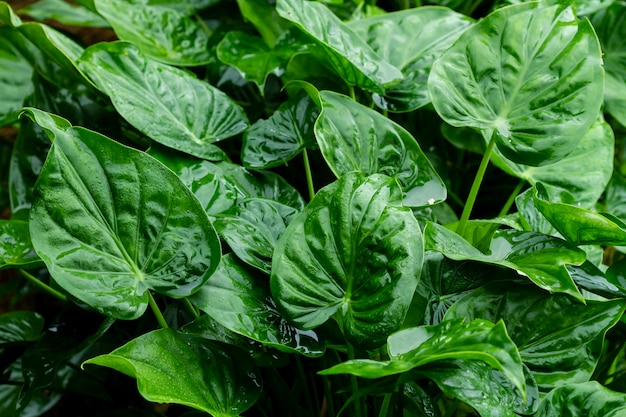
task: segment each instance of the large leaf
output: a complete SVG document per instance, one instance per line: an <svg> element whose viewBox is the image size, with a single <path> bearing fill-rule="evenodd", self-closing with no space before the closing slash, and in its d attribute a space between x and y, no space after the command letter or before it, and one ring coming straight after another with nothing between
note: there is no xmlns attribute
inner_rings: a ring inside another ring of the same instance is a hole
<svg viewBox="0 0 626 417"><path fill-rule="evenodd" d="M587 305L579 303L564 295L551 295L530 286L501 282L486 285L472 292L454 304L445 315L446 319L465 318L469 320L481 318L496 322L502 320L507 325L508 333L519 349L522 359L532 372L542 390L547 391L556 386L588 380L594 371L602 350L605 333L619 321L626 307L623 299L601 302L587 301Z"/></svg>
<svg viewBox="0 0 626 417"><path fill-rule="evenodd" d="M300 215L294 219L280 238L275 250L272 265L271 286L272 294L285 317L304 329L313 329L334 316L342 325L344 333L349 342L357 346L374 347L381 345L390 333L400 326L408 309L419 279L423 258L423 242L419 226L410 209L397 206L401 197L401 192L396 182L383 175L364 176L359 173L351 173L322 189Z"/></svg>
<svg viewBox="0 0 626 417"><path fill-rule="evenodd" d="M206 412L216 417L237 416L252 406L261 393L260 376L254 364L247 355L235 348L189 335L175 332L169 329L162 329L140 336L108 354L98 356L84 362L83 366L91 364L109 367L137 379L138 390L145 399L155 402L183 404Z"/></svg>
<svg viewBox="0 0 626 417"><path fill-rule="evenodd" d="M433 63L445 50L449 48L465 29L473 23L471 18L442 7L420 7L402 11L375 16L349 22L348 25L362 38L384 59L402 71L404 77L398 84L387 88L384 97L375 93L374 98L377 106L394 111L412 111L431 102L427 87L428 76Z"/></svg>
<svg viewBox="0 0 626 417"><path fill-rule="evenodd" d="M319 114L319 110L312 99L307 94L298 94L280 106L272 116L265 120L259 120L247 129L244 135L241 153L243 163L246 167L265 169L285 164L300 153L304 148L313 148L316 144L313 129L314 124Z"/></svg>
<svg viewBox="0 0 626 417"><path fill-rule="evenodd" d="M579 265L583 263L586 257L584 252L560 239L534 232L522 232L510 229L497 231L491 241L488 254L484 254L472 246L457 234L435 223L428 223L425 229L424 234L427 249L435 250L454 260L472 260L513 269L521 275L526 277L536 285L548 291L566 293L583 302L583 298L568 272L566 265Z"/></svg>
<svg viewBox="0 0 626 417"><path fill-rule="evenodd" d="M188 296L202 286L217 266L220 255L219 240L199 202L171 171L146 154L116 143L101 135L83 128L71 127L66 120L34 109L27 109L25 113L44 128L54 143L36 185L30 223L30 231L34 247L47 266L54 280L71 294L101 312L117 318L130 319L139 317L147 308L150 289L174 297Z"/></svg>
<svg viewBox="0 0 626 417"><path fill-rule="evenodd" d="M616 2L609 7L598 12L591 16L591 21L597 32L602 47L605 72L605 100L606 110L622 124L626 127L626 58L624 51L626 44L626 5L622 2Z"/></svg>
<svg viewBox="0 0 626 417"><path fill-rule="evenodd" d="M226 94L186 72L152 60L146 57L132 44L125 42L97 43L85 51L79 63L81 68L103 92L110 96L118 112L134 126L159 143L201 158L212 159L223 159L223 152L213 143L240 133L249 125L243 109L228 98Z"/></svg>
<svg viewBox="0 0 626 417"><path fill-rule="evenodd" d="M217 216L213 222L214 227L234 252L242 261L267 273L271 273L272 256L278 239L288 225L299 212L295 209L272 200L256 198L251 198L242 201L235 207Z"/></svg>
<svg viewBox="0 0 626 417"><path fill-rule="evenodd" d="M349 86L357 86L377 93L384 94L385 86L401 79L403 75L398 69L376 54L370 46L336 16L322 3L303 0L277 0L277 11L280 16L292 22L325 50L326 62Z"/></svg>
<svg viewBox="0 0 626 417"><path fill-rule="evenodd" d="M367 378L378 378L408 371L431 363L453 359L470 360L479 360L502 372L520 392L524 399L526 395L526 380L521 359L516 347L509 337L503 322L495 324L479 319L468 322L460 320L447 320L432 326L423 326L405 329L389 336L387 344L390 361L350 360L323 371L322 374L331 374L348 373Z"/></svg>
<svg viewBox="0 0 626 417"><path fill-rule="evenodd" d="M548 394L542 401L535 417L550 417L554 416L567 417L576 417L580 416L591 417L618 417L623 416L626 412L626 394L612 391L604 387L596 381L590 381L578 384L573 384L557 388Z"/></svg>
<svg viewBox="0 0 626 417"><path fill-rule="evenodd" d="M414 207L431 205L445 200L446 196L445 186L414 138L402 127L377 112L359 104L347 97L330 91L321 91L319 95L322 111L315 124L315 133L321 152L333 172L339 177L349 172L359 171L367 175L378 173L396 178L401 185L405 196L403 204Z"/></svg>
<svg viewBox="0 0 626 417"><path fill-rule="evenodd" d="M534 203L537 208L566 240L578 245L610 245L621 246L626 245L626 224L619 219L608 213L598 213L578 206L574 204L568 204L560 202L552 202L548 200L547 192L540 182L536 187L534 198Z"/></svg>
<svg viewBox="0 0 626 417"><path fill-rule="evenodd" d="M265 277L237 261L233 256L225 255L217 270L199 291L190 298L192 302L229 330L241 334L266 345L286 352L297 353L312 357L321 356L324 350L323 345L316 333L310 330L306 331L300 330L290 325L281 317L271 296L268 283Z"/></svg>
<svg viewBox="0 0 626 417"><path fill-rule="evenodd" d="M178 7L171 7L148 0L95 0L94 2L98 11L111 25L120 39L131 42L135 45L144 53L157 60L174 65L187 66L195 66L210 63L211 55L209 48L209 35L203 26Z"/></svg>
<svg viewBox="0 0 626 417"><path fill-rule="evenodd" d="M4 126L17 120L17 111L23 104L24 100L32 91L33 87L32 83L33 69L29 43L17 29L4 26L0 26L0 89L3 97L0 101L0 126Z"/></svg>
<svg viewBox="0 0 626 417"><path fill-rule="evenodd" d="M19 14L25 14L37 20L42 21L49 19L53 19L66 25L73 25L85 27L109 27L108 22L99 15L81 5L70 4L62 0L41 0L19 10Z"/></svg>
<svg viewBox="0 0 626 417"><path fill-rule="evenodd" d="M28 222L16 220L0 220L0 270L7 268L25 268L41 266L41 260L35 251L31 242Z"/></svg>
<svg viewBox="0 0 626 417"><path fill-rule="evenodd" d="M572 151L596 118L603 98L603 73L600 47L592 26L587 20L578 21L571 7L558 4L530 2L499 9L463 33L455 44L442 55L433 65L428 85L435 108L444 120L454 126L469 126L480 130L487 139L494 135L498 151L513 162L536 166L557 162Z"/></svg>

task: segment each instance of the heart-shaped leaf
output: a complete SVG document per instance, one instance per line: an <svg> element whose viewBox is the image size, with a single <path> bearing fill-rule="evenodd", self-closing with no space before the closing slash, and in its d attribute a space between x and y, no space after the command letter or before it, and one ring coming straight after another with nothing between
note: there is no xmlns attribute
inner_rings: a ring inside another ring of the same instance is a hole
<svg viewBox="0 0 626 417"><path fill-rule="evenodd" d="M297 353L313 357L321 356L324 350L323 345L317 334L311 330L305 331L297 329L289 324L281 317L271 296L266 278L254 270L245 266L230 255L225 255L217 270L200 290L191 297L191 301L199 308L204 311L229 330L248 337L269 346L286 352Z"/></svg>
<svg viewBox="0 0 626 417"><path fill-rule="evenodd" d="M549 3L527 2L497 10L463 33L451 48L435 61L428 82L429 92L436 110L445 121L454 126L467 126L481 130L487 139L494 137L498 150L513 162L535 166L546 165L560 160L572 151L597 117L603 97L603 77L601 51L593 28L587 20L578 21L571 6Z"/></svg>
<svg viewBox="0 0 626 417"><path fill-rule="evenodd" d="M215 342L185 334L177 333L169 329L162 329L142 335L108 354L98 356L85 361L82 366L90 364L109 367L137 379L138 390L145 399L155 402L183 404L208 413L217 417L238 416L252 406L259 397L261 390L259 373L251 359L243 352L232 346L227 347Z"/></svg>
<svg viewBox="0 0 626 417"><path fill-rule="evenodd" d="M424 231L424 236L427 248L443 253L446 257L456 260L472 260L501 266L515 270L521 275L527 277L538 286L550 292L560 292L568 294L583 302L583 298L568 272L566 265L579 265L583 263L586 257L583 251L560 239L534 232L522 232L510 229L497 231L491 241L488 254L484 254L472 246L457 234L439 225L429 222Z"/></svg>
<svg viewBox="0 0 626 417"><path fill-rule="evenodd" d="M285 164L300 153L304 148L313 148L316 144L313 129L314 124L319 114L319 110L312 99L307 94L298 94L281 105L272 116L265 120L259 120L247 129L244 136L241 154L243 164L249 168L266 169Z"/></svg>
<svg viewBox="0 0 626 417"><path fill-rule="evenodd" d="M542 401L535 417L550 417L554 416L569 417L576 417L580 416L591 417L619 417L626 413L626 394L612 391L604 387L596 381L591 381L578 384L573 384L560 387L550 392Z"/></svg>
<svg viewBox="0 0 626 417"><path fill-rule="evenodd" d="M209 63L211 59L209 44L209 35L203 26L178 7L169 7L161 2L153 2L146 0L95 0L94 3L99 13L109 22L120 39L131 42L144 53L157 60L174 65L185 66L195 66ZM186 4L187 10L192 9Z"/></svg>
<svg viewBox="0 0 626 417"><path fill-rule="evenodd" d="M445 318L452 319L465 318L469 320L476 318L482 318L493 322L502 321L507 325L509 335L518 347L523 361L533 373L541 390L547 391L558 385L587 381L591 376L601 355L605 333L618 322L626 308L626 304L621 299L603 302L587 301L586 306L563 295L552 295L527 285L521 285L508 282L488 284L475 290L455 303L447 312Z"/></svg>
<svg viewBox="0 0 626 417"><path fill-rule="evenodd" d="M134 45L126 42L97 43L86 50L79 62L80 67L102 91L109 95L118 112L135 127L156 141L164 145L201 158L217 160L224 158L223 152L213 143L240 133L249 125L244 111L224 93L185 71L162 64L145 57Z"/></svg>
<svg viewBox="0 0 626 417"><path fill-rule="evenodd" d="M123 319L138 318L147 308L150 289L174 297L187 297L204 284L219 263L220 247L218 238L199 202L171 171L145 153L126 147L92 131L72 126L65 120L35 109L27 109L24 113L44 128L54 142L35 187L30 223L30 231L35 249L46 264L54 280L71 294L104 314Z"/></svg>
<svg viewBox="0 0 626 417"><path fill-rule="evenodd" d="M349 172L358 171L366 175L378 173L396 178L401 185L405 196L403 201L404 205L415 207L431 205L445 200L446 196L445 186L414 138L404 128L377 112L364 106L345 96L329 91L322 91L318 93L322 110L314 126L315 135L321 151L331 170L339 177Z"/></svg>
<svg viewBox="0 0 626 417"><path fill-rule="evenodd" d="M427 87L428 76L433 63L445 50L449 48L465 29L474 22L471 18L442 7L418 7L411 9L374 16L349 22L348 26L370 45L374 51L391 64L402 71L404 78L397 84L386 88L384 96L374 94L374 100L379 107L399 112L414 110L431 102Z"/></svg>
<svg viewBox="0 0 626 417"><path fill-rule="evenodd" d="M285 317L302 329L313 329L335 316L342 325L347 340L356 346L373 347L381 345L390 333L402 324L417 285L423 261L423 243L420 229L416 219L408 208L397 206L401 197L400 188L394 180L383 175L366 176L354 171L319 191L305 210L294 219L280 238L275 250L272 265L271 286L272 294Z"/></svg>
<svg viewBox="0 0 626 417"><path fill-rule="evenodd" d="M384 94L385 86L400 80L403 76L399 70L375 53L372 48L336 16L322 3L303 0L277 0L277 11L280 16L292 22L305 33L318 45L325 51L326 60L325 64L335 71L348 85L360 87L377 93Z"/></svg>
<svg viewBox="0 0 626 417"><path fill-rule="evenodd" d="M0 220L0 270L8 268L27 268L41 266L42 262L32 246L29 230L29 226L28 222L15 220Z"/></svg>

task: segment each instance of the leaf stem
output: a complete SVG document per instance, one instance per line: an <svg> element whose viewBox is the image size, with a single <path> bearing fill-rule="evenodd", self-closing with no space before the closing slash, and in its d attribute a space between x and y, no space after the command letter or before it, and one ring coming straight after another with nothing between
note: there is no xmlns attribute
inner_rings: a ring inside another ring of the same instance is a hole
<svg viewBox="0 0 626 417"><path fill-rule="evenodd" d="M521 179L520 181L514 189L502 208L498 216L499 217L505 216L507 214L514 203L515 202L515 198L518 196L526 181L525 179Z"/></svg>
<svg viewBox="0 0 626 417"><path fill-rule="evenodd" d="M297 353L295 356L295 363L296 361L298 375L301 382L303 384L305 400L307 409L313 412L313 404L310 393L310 389L302 363L300 356Z"/></svg>
<svg viewBox="0 0 626 417"><path fill-rule="evenodd" d="M315 192L311 168L306 147L302 153L306 177L309 196L309 200L313 199L315 195Z"/></svg>
<svg viewBox="0 0 626 417"><path fill-rule="evenodd" d="M149 304L159 324L162 328L169 328L169 327L165 319L151 293L148 290L148 298Z"/></svg>
<svg viewBox="0 0 626 417"><path fill-rule="evenodd" d="M494 131L482 159L475 177L463 210L456 232L461 236L463 236L467 223L476 200L476 198L492 153L495 143L496 132Z"/></svg>
<svg viewBox="0 0 626 417"><path fill-rule="evenodd" d="M386 393L383 399L383 402L380 409L379 413L379 417L386 417L388 412L388 410L392 396L392 393Z"/></svg>
<svg viewBox="0 0 626 417"><path fill-rule="evenodd" d="M32 284L47 293L51 295L64 302L69 301L68 297L64 294L54 289L41 281L29 273L22 269L18 269L18 272Z"/></svg>
<svg viewBox="0 0 626 417"><path fill-rule="evenodd" d="M183 298L183 302L186 309L187 309L189 313L193 315L195 319L198 319L200 317L200 313L198 311L189 300L187 297Z"/></svg>
<svg viewBox="0 0 626 417"><path fill-rule="evenodd" d="M212 35L212 31L211 30L206 24L202 18L196 10L194 13L194 15L199 24L206 33L210 36Z"/></svg>
<svg viewBox="0 0 626 417"><path fill-rule="evenodd" d="M350 85L348 85L349 90L349 94L352 100L355 101L356 101L356 95L354 86Z"/></svg>
<svg viewBox="0 0 626 417"><path fill-rule="evenodd" d="M359 390L358 381L356 376L351 374L350 377L350 382L352 394L356 396L354 401L354 405L355 417L363 417L361 399L358 395ZM347 346L348 360L355 360L355 355L354 348L348 341Z"/></svg>

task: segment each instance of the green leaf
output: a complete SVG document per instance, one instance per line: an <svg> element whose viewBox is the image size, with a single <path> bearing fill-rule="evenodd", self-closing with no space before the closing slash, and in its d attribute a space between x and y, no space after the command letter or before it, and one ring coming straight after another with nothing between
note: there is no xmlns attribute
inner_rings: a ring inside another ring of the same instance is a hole
<svg viewBox="0 0 626 417"><path fill-rule="evenodd" d="M403 204L414 207L432 205L446 199L445 186L414 138L404 128L377 112L359 104L347 97L330 91L321 91L319 94L322 110L315 124L315 135L325 160L337 177L353 171L359 171L366 175L378 173L396 178L402 187L405 196Z"/></svg>
<svg viewBox="0 0 626 417"><path fill-rule="evenodd" d="M626 225L619 219L607 213L598 213L570 204L553 202L546 200L546 191L540 182L535 188L534 203L537 208L565 239L577 245L610 245L621 246L626 245Z"/></svg>
<svg viewBox="0 0 626 417"><path fill-rule="evenodd" d="M147 306L150 289L172 297L186 297L201 287L216 268L220 257L219 240L199 202L171 171L145 153L123 146L97 133L79 127L70 127L67 120L30 108L24 112L44 128L54 143L35 187L30 223L30 231L35 249L46 264L54 280L71 294L100 312L117 318L134 319L142 315Z"/></svg>
<svg viewBox="0 0 626 417"><path fill-rule="evenodd" d="M604 198L605 211L623 220L626 220L626 177L615 170L605 190L605 200Z"/></svg>
<svg viewBox="0 0 626 417"><path fill-rule="evenodd" d="M621 261L613 263L608 269L605 274L597 267L592 263L587 261L578 267L568 266L568 270L577 285L581 288L606 298L626 298L626 282L621 271L616 272L625 266Z"/></svg>
<svg viewBox="0 0 626 417"><path fill-rule="evenodd" d="M621 125L626 126L626 57L624 53L626 34L626 5L622 2L616 2L609 7L599 11L590 17L591 22L596 30L602 48L605 73L605 108Z"/></svg>
<svg viewBox="0 0 626 417"><path fill-rule="evenodd" d="M0 127L17 121L17 112L23 104L26 97L32 92L33 88L32 78L34 70L32 64L31 51L31 47L28 42L19 31L10 27L0 26L0 88L3 97L0 101Z"/></svg>
<svg viewBox="0 0 626 417"><path fill-rule="evenodd" d="M322 3L303 0L277 0L277 11L280 16L292 22L325 51L326 60L325 64L329 66L350 86L357 86L383 95L386 86L400 80L403 76L399 70L375 53L370 46L336 16Z"/></svg>
<svg viewBox="0 0 626 417"><path fill-rule="evenodd" d="M503 321L507 326L508 333L519 349L523 361L533 373L541 390L545 392L556 386L585 381L591 377L602 351L605 333L619 321L626 307L623 299L602 302L588 301L586 305L582 304L562 295L551 295L530 286L514 284L510 282L501 282L488 284L472 292L455 303L446 314L445 319L469 319L480 318L495 322Z"/></svg>
<svg viewBox="0 0 626 417"><path fill-rule="evenodd" d="M522 276L526 277L539 287L551 292L565 293L583 302L584 300L568 272L567 265L581 265L586 259L585 253L560 239L534 232L522 232L510 229L497 231L492 239L488 253L484 254L472 246L457 234L439 225L429 222L424 231L424 236L427 248L443 253L446 257L456 260L472 260L500 266L515 270Z"/></svg>
<svg viewBox="0 0 626 417"><path fill-rule="evenodd" d="M0 220L0 270L10 268L29 268L42 266L42 261L34 250L29 232L29 226L28 222L16 220Z"/></svg>
<svg viewBox="0 0 626 417"><path fill-rule="evenodd" d="M266 277L260 276L258 272L243 265L232 256L227 255L222 258L222 262L205 286L191 297L191 301L198 307L228 329L269 346L290 353L298 353L312 357L317 357L322 355L324 351L323 343L319 340L319 336L311 330L304 331L290 325L281 317L271 296Z"/></svg>
<svg viewBox="0 0 626 417"><path fill-rule="evenodd" d="M168 7L157 2L142 0L94 0L97 10L110 24L118 37L122 40L131 42L141 51L152 58L165 63L182 66L196 66L206 64L211 61L211 55L209 47L209 35L203 26L177 7Z"/></svg>
<svg viewBox="0 0 626 417"><path fill-rule="evenodd" d="M247 167L265 169L285 164L296 156L305 148L311 148L316 145L313 127L319 112L313 100L307 94L298 94L281 105L272 116L265 120L259 120L247 129L244 135L241 155L243 164Z"/></svg>
<svg viewBox="0 0 626 417"><path fill-rule="evenodd" d="M374 94L374 100L379 107L397 112L412 111L431 102L427 87L428 76L434 60L453 44L463 31L474 22L471 18L442 7L419 7L411 9L375 16L350 22L347 25L371 46L374 51L391 64L402 71L404 77L398 84L387 88L384 96Z"/></svg>
<svg viewBox="0 0 626 417"><path fill-rule="evenodd" d="M467 126L480 130L487 139L495 136L497 149L507 158L516 163L535 166L546 165L560 160L572 151L597 117L602 100L603 78L601 51L592 26L587 20L578 21L571 7L558 4L530 2L499 9L463 33L451 48L435 61L428 82L428 88L437 112L448 123L456 127Z"/></svg>
<svg viewBox="0 0 626 417"><path fill-rule="evenodd" d="M514 176L524 179L533 185L541 182L554 193L566 191L574 197L577 204L583 207L592 207L601 196L612 175L615 144L614 134L610 127L600 115L572 152L558 162L538 167L517 164L510 161L497 152L492 158L495 165Z"/></svg>
<svg viewBox="0 0 626 417"><path fill-rule="evenodd" d="M40 338L44 324L44 317L38 313L29 311L13 311L0 315L0 347L5 348L9 346L26 342L34 342Z"/></svg>
<svg viewBox="0 0 626 417"><path fill-rule="evenodd" d="M252 23L261 35L266 44L270 47L274 46L277 40L291 25L290 23L279 16L274 5L266 0L236 0L242 15L246 20Z"/></svg>
<svg viewBox="0 0 626 417"><path fill-rule="evenodd" d="M85 27L109 27L108 22L96 13L95 13L81 5L71 4L61 0L41 0L19 10L20 14L25 14L37 20L42 21L48 19L53 19L66 25L73 25Z"/></svg>
<svg viewBox="0 0 626 417"><path fill-rule="evenodd" d="M509 379L525 399L526 387L526 380L521 359L516 347L509 337L503 322L494 324L486 320L477 319L470 322L459 319L445 321L433 326L421 326L402 330L389 336L387 344L390 361L351 360L334 366L320 373L327 375L332 374L349 373L366 378L378 378L408 371L431 363L453 359L468 360L479 360L500 371Z"/></svg>
<svg viewBox="0 0 626 417"><path fill-rule="evenodd" d="M99 43L87 49L81 58L79 65L82 69L102 91L109 95L119 113L135 127L161 144L201 158L212 159L223 159L224 153L213 142L239 134L249 125L244 111L224 93L207 83L198 79L186 72L152 60L146 57L132 44L125 42L112 43Z"/></svg>
<svg viewBox="0 0 626 417"><path fill-rule="evenodd" d="M189 335L177 333L169 329L162 329L142 335L108 354L97 356L86 361L81 365L93 364L111 368L137 379L138 390L144 398L151 402L183 404L211 414L216 417L237 416L251 407L260 395L260 376L254 364L246 355L234 348Z"/></svg>
<svg viewBox="0 0 626 417"><path fill-rule="evenodd" d="M535 417L550 417L554 416L569 417L585 416L586 417L618 417L623 416L626 411L626 394L612 391L604 387L596 381L583 382L585 383L567 385L557 388L549 393L542 401Z"/></svg>
<svg viewBox="0 0 626 417"><path fill-rule="evenodd" d="M256 198L251 198L242 201L235 207L217 216L213 222L215 228L237 256L242 261L268 274L271 272L272 257L277 240L289 224L298 213L296 209L271 200Z"/></svg>
<svg viewBox="0 0 626 417"><path fill-rule="evenodd" d="M383 175L364 176L360 173L350 173L319 191L305 210L294 219L280 238L275 250L272 265L271 286L272 294L284 316L301 329L314 329L333 317L340 322L347 340L356 346L375 347L383 344L388 335L402 324L417 285L423 261L423 243L419 225L410 210L396 205L401 197L401 192L396 182Z"/></svg>

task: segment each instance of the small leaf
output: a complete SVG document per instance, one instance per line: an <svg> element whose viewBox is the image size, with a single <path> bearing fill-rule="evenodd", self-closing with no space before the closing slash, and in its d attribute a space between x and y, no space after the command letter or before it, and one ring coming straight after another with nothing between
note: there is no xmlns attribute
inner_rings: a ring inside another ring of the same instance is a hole
<svg viewBox="0 0 626 417"><path fill-rule="evenodd" d="M222 258L222 262L205 286L191 297L191 301L198 307L228 329L274 348L290 353L299 353L306 356L315 357L321 356L324 351L323 344L316 333L310 330L306 331L300 330L290 325L281 317L271 296L265 277L240 263L233 256L227 255Z"/></svg>
<svg viewBox="0 0 626 417"><path fill-rule="evenodd" d="M151 402L183 404L211 414L217 417L236 416L250 408L259 397L261 390L259 373L251 360L236 348L188 335L175 332L169 329L162 329L142 335L108 354L97 356L86 361L81 365L93 364L111 368L137 379L138 390L144 398Z"/></svg>
<svg viewBox="0 0 626 417"><path fill-rule="evenodd" d="M156 141L164 145L201 158L217 160L224 158L224 152L212 143L241 133L249 125L243 110L224 93L184 71L154 61L146 57L132 44L125 42L97 43L86 50L79 63L81 68L103 92L109 95L119 113L135 127Z"/></svg>
<svg viewBox="0 0 626 417"><path fill-rule="evenodd" d="M326 52L326 60L325 64L329 66L350 86L357 86L383 95L385 86L399 80L403 77L400 71L377 54L351 29L341 21L322 3L303 0L277 0L277 11L280 16L292 22Z"/></svg>
<svg viewBox="0 0 626 417"><path fill-rule="evenodd" d="M580 416L591 417L618 417L623 416L626 411L626 394L612 391L604 387L596 381L590 381L577 384L573 384L557 388L549 393L542 401L535 417L550 417L554 416L567 417L576 417Z"/></svg>
<svg viewBox="0 0 626 417"><path fill-rule="evenodd" d="M541 390L545 392L556 386L585 381L591 377L601 355L605 333L618 322L626 309L626 305L622 299L603 302L587 301L586 306L563 295L552 295L538 290L534 287L506 282L494 282L475 290L455 303L446 314L445 319L455 319L464 318L468 320L480 318L495 322L503 321L507 326L508 333L517 346L523 361L533 373Z"/></svg>
<svg viewBox="0 0 626 417"><path fill-rule="evenodd" d="M218 265L220 254L219 240L199 202L171 171L145 153L121 145L99 134L82 128L72 127L62 118L30 108L24 112L44 128L54 143L35 187L30 223L30 231L35 249L46 264L55 281L74 296L104 314L123 319L134 319L143 314L148 304L149 289L174 297L186 297L201 287Z"/></svg>
<svg viewBox="0 0 626 417"><path fill-rule="evenodd" d="M404 205L415 207L432 205L446 199L445 186L414 138L405 129L379 113L359 104L347 97L330 91L321 91L319 95L322 111L315 124L315 135L323 155L331 170L339 177L349 172L358 171L366 175L378 173L396 178L402 187L405 196L403 201Z"/></svg>
<svg viewBox="0 0 626 417"><path fill-rule="evenodd" d="M521 275L526 277L539 287L551 292L560 292L568 294L584 303L583 298L568 272L566 265L581 265L585 260L585 253L560 239L534 232L522 232L514 230L501 230L496 232L490 244L489 254L484 254L472 246L457 234L439 225L429 222L426 227L424 233L427 248L443 253L446 257L456 260L472 260L497 265L515 270Z"/></svg>
<svg viewBox="0 0 626 417"><path fill-rule="evenodd" d="M44 324L44 318L39 313L27 311L13 311L0 315L0 348L5 348L12 345L24 342L34 342L40 338Z"/></svg>
<svg viewBox="0 0 626 417"><path fill-rule="evenodd" d="M546 165L560 160L572 151L597 117L602 102L603 80L601 52L593 27L587 20L578 21L571 7L559 4L528 2L497 10L464 32L450 49L434 62L428 83L429 92L436 110L447 123L458 127L467 126L480 130L486 138L495 137L497 149L507 158L516 163L535 166Z"/></svg>
<svg viewBox="0 0 626 417"><path fill-rule="evenodd" d="M397 84L387 88L384 96L374 94L374 100L379 107L398 112L412 111L431 102L427 87L428 76L434 60L453 44L460 34L472 24L473 20L468 17L445 8L427 6L374 16L349 22L348 26L370 45L374 51L391 64L402 71L404 78Z"/></svg>
<svg viewBox="0 0 626 417"><path fill-rule="evenodd" d="M29 268L42 266L42 261L34 250L29 232L29 226L28 222L15 220L0 220L0 270L10 268Z"/></svg>
<svg viewBox="0 0 626 417"><path fill-rule="evenodd" d="M381 175L366 177L359 173L351 173L319 191L310 204L290 224L279 240L275 250L272 265L271 286L272 294L283 315L302 329L312 329L321 325L334 315L342 325L344 333L349 342L362 347L375 347L381 345L390 333L402 324L417 285L423 261L422 235L418 224L410 209L396 206L402 192L391 178Z"/></svg>
<svg viewBox="0 0 626 417"><path fill-rule="evenodd" d="M247 129L244 135L241 154L243 164L249 168L266 169L285 164L300 153L304 148L311 148L316 145L313 127L319 113L318 109L313 100L307 94L298 94L281 105L271 117L266 120L259 120Z"/></svg>
<svg viewBox="0 0 626 417"><path fill-rule="evenodd" d="M152 58L165 63L182 66L196 66L209 63L211 59L209 48L209 35L201 25L178 7L169 7L144 0L94 0L98 12L109 22L120 39L131 42L141 51Z"/></svg>

